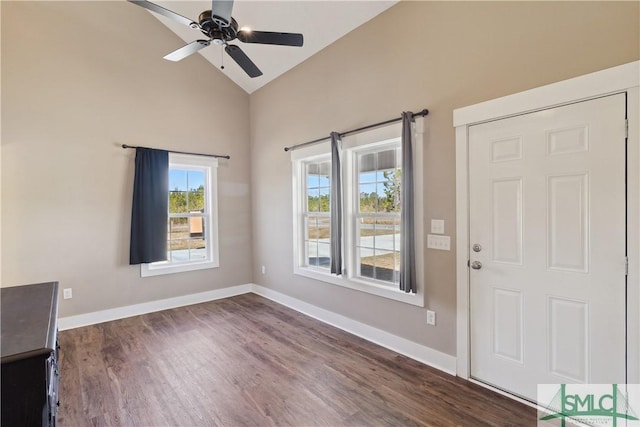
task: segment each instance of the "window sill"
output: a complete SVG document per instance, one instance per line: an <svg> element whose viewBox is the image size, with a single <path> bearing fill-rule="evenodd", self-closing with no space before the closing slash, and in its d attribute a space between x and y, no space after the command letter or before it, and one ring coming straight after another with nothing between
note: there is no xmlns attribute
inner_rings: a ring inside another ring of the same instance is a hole
<svg viewBox="0 0 640 427"><path fill-rule="evenodd" d="M141 264L141 277L147 277L170 274L207 269L216 268L220 265L215 261L207 261L203 262L196 262L180 264L164 264L160 263L156 264Z"/></svg>
<svg viewBox="0 0 640 427"><path fill-rule="evenodd" d="M329 273L325 273L311 268L298 267L294 269L294 274L339 286L375 295L381 297L420 307L424 307L424 299L421 294L410 293L406 293L401 290L355 278L351 278L333 275Z"/></svg>

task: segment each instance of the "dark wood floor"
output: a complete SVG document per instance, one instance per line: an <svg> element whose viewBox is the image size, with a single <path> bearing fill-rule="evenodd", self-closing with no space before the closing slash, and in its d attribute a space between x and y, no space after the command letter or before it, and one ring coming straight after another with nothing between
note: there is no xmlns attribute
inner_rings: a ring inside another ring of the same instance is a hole
<svg viewBox="0 0 640 427"><path fill-rule="evenodd" d="M100 425L123 426L400 426L424 425L433 426L536 425L536 410L424 365L253 294L230 298L61 332L61 406L59 412L59 426L87 426Z"/></svg>

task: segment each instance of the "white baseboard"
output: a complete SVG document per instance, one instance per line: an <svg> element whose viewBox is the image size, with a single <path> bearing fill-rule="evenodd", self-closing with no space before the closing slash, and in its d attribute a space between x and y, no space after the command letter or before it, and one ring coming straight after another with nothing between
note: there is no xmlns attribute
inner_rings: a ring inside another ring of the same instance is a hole
<svg viewBox="0 0 640 427"><path fill-rule="evenodd" d="M456 375L456 358L452 356L357 321L256 284L245 284L226 288L116 308L78 315L58 318L58 330L66 330L168 309L226 298L252 292L309 316L322 322L346 331L371 342L453 375Z"/></svg>
<svg viewBox="0 0 640 427"><path fill-rule="evenodd" d="M369 341L452 375L456 375L456 358L452 356L403 338L316 306L259 285L252 284L252 292L323 322L348 332Z"/></svg>
<svg viewBox="0 0 640 427"><path fill-rule="evenodd" d="M191 294L177 297L137 304L94 312L72 316L64 317L58 319L58 330L64 330L71 329L139 315L183 306L206 302L230 297L252 292L252 284L244 284L195 294Z"/></svg>

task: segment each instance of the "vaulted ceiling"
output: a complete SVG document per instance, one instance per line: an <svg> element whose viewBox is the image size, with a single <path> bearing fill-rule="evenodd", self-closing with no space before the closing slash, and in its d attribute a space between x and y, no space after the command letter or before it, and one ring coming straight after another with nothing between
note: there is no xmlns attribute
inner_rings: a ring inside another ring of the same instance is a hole
<svg viewBox="0 0 640 427"><path fill-rule="evenodd" d="M218 69L224 65L222 72L247 92L251 93L305 60L356 28L395 4L398 0L318 1L299 0L295 1L261 1L235 0L233 8L233 16L240 26L262 31L302 33L304 37L304 47L295 47L245 43L235 40L230 43L239 46L264 74L252 79L224 52L224 47L212 44L198 52ZM198 22L198 15L203 11L211 9L211 1L153 1L158 5ZM206 37L199 31L155 13L150 12L158 19L187 43ZM168 54L183 45L165 46ZM175 66L180 67L180 61Z"/></svg>

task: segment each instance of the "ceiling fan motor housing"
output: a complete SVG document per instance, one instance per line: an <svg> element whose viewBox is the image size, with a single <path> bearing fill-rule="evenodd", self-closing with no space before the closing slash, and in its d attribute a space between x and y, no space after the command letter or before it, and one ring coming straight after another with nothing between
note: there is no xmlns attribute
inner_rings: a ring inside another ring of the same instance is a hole
<svg viewBox="0 0 640 427"><path fill-rule="evenodd" d="M238 29L238 25L235 19L231 18L230 22L226 26L222 25L226 21L216 16L212 16L212 10L203 11L199 16L199 23L202 33L209 37L215 45L221 45L233 40L237 37Z"/></svg>

